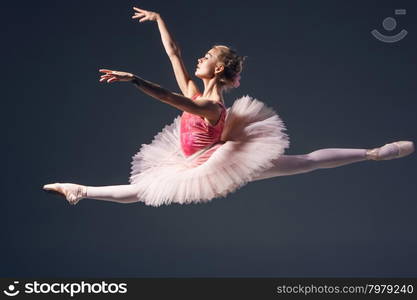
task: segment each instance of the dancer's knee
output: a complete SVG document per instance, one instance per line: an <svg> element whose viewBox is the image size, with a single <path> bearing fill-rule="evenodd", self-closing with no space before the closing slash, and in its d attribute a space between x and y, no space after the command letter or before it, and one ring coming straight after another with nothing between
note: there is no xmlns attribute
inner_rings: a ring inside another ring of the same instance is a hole
<svg viewBox="0 0 417 300"><path fill-rule="evenodd" d="M318 157L317 152L318 151L313 151L313 152L303 155L303 156L302 160L306 170L309 171L319 169L322 167L320 158Z"/></svg>
<svg viewBox="0 0 417 300"><path fill-rule="evenodd" d="M274 161L274 166L269 169L265 170L260 174L255 177L254 180L258 180L280 176L286 176L304 173L314 170L314 159L307 154L303 155L281 155L278 159Z"/></svg>
<svg viewBox="0 0 417 300"><path fill-rule="evenodd" d="M312 152L306 155L312 170L321 169L332 168L334 163L334 149L320 149Z"/></svg>
<svg viewBox="0 0 417 300"><path fill-rule="evenodd" d="M308 154L304 154L302 155L284 155L280 157L277 161L276 167L277 171L284 175L291 175L303 173L308 172L314 169L314 158Z"/></svg>

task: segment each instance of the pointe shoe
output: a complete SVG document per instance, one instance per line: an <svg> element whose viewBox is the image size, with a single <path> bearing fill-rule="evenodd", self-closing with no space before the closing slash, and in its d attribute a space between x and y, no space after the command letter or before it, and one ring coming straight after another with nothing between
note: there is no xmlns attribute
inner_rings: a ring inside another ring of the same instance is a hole
<svg viewBox="0 0 417 300"><path fill-rule="evenodd" d="M86 198L87 194L87 190L86 186L76 184L68 183L55 183L53 184L47 184L43 186L43 189L47 192L57 194L61 196L63 196L67 199L69 203L74 205L78 203L81 199Z"/></svg>
<svg viewBox="0 0 417 300"><path fill-rule="evenodd" d="M372 160L389 160L403 157L408 155L414 152L414 143L411 141L396 141L398 142L388 143L381 147L367 150L366 153L366 158Z"/></svg>

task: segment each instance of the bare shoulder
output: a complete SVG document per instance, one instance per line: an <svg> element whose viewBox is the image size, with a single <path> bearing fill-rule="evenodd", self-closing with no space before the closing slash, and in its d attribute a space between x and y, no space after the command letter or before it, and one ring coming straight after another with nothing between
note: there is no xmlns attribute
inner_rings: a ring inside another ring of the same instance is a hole
<svg viewBox="0 0 417 300"><path fill-rule="evenodd" d="M218 121L221 116L222 110L223 110L221 105L218 104L223 104L222 101L218 100L205 99L200 97L196 97L196 101L200 106L205 108L205 112L204 117L205 122L214 126L216 125Z"/></svg>
<svg viewBox="0 0 417 300"><path fill-rule="evenodd" d="M195 97L195 101L199 101L197 102L210 106L214 106L212 107L220 106L217 104L222 104L224 103L220 100L218 100L208 99L201 96L201 93L195 93L195 94L190 97L192 97L196 95L198 96Z"/></svg>

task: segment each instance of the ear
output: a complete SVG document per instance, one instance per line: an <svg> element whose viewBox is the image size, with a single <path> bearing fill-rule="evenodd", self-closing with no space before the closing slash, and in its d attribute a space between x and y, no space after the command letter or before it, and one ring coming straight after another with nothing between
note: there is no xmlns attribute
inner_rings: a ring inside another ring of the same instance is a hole
<svg viewBox="0 0 417 300"><path fill-rule="evenodd" d="M217 65L215 68L215 74L218 74L224 71L224 66L222 65Z"/></svg>

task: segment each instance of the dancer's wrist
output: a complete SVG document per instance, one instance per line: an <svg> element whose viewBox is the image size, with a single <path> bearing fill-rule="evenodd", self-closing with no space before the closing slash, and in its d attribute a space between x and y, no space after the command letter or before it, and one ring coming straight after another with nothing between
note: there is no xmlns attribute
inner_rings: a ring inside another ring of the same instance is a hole
<svg viewBox="0 0 417 300"><path fill-rule="evenodd" d="M162 19L159 13L155 13L155 21L158 22L162 20Z"/></svg>
<svg viewBox="0 0 417 300"><path fill-rule="evenodd" d="M134 75L133 76L131 80L131 82L135 85L140 86L141 84L141 80L138 76Z"/></svg>

